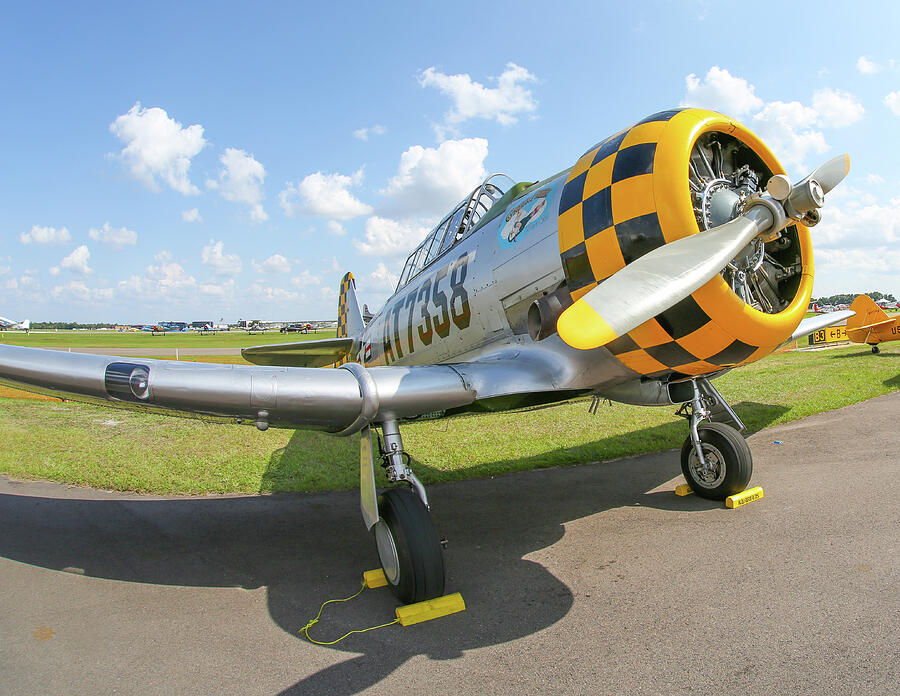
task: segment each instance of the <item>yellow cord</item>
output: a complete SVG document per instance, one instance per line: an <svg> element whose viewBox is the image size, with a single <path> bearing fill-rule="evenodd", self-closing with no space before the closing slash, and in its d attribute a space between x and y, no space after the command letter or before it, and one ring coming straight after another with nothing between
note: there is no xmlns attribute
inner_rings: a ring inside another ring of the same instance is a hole
<svg viewBox="0 0 900 696"><path fill-rule="evenodd" d="M363 633L395 624L399 622L399 618L387 623L359 630L352 630L334 641L326 642L317 641L310 636L308 630L318 622L326 605L334 603L346 602L360 595L366 589L367 585L365 580L363 580L361 589L352 596L342 599L334 599L326 601L321 607L316 617L310 621L298 633L304 635L311 642L315 644L324 646L333 645L353 634Z"/></svg>

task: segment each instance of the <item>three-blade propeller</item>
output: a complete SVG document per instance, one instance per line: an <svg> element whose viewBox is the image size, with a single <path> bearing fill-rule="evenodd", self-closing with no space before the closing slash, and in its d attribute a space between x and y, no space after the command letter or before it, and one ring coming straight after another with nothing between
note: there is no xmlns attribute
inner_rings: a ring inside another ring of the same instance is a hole
<svg viewBox="0 0 900 696"><path fill-rule="evenodd" d="M780 202L770 196L768 205L755 205L734 219L717 227L668 243L642 256L608 278L578 300L560 315L557 325L558 334L570 346L581 349L590 349L605 345L679 302L711 280L757 236L776 232L771 227L785 223L784 215L779 222L770 210ZM795 186L786 186L785 205L793 213L802 215L823 204L815 189L823 194L833 189L849 172L849 156L841 155L823 164Z"/></svg>

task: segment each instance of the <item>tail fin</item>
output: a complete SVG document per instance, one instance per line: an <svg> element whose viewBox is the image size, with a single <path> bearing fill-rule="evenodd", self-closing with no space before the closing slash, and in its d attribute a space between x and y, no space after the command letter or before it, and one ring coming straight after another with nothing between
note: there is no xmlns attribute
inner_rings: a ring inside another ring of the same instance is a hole
<svg viewBox="0 0 900 696"><path fill-rule="evenodd" d="M860 295L854 299L849 308L857 313L852 317L847 320L847 332L862 329L868 329L891 321L883 310L868 295Z"/></svg>
<svg viewBox="0 0 900 696"><path fill-rule="evenodd" d="M365 326L356 295L355 286L355 280L352 273L348 272L343 277L340 284L338 310L337 338L349 337L356 338L360 336Z"/></svg>
<svg viewBox="0 0 900 696"><path fill-rule="evenodd" d="M886 338L882 333L889 325L893 325L895 320L891 319L868 295L859 295L850 306L851 310L856 312L855 316L848 318L846 327L848 338L855 343L866 343L872 345L879 343Z"/></svg>

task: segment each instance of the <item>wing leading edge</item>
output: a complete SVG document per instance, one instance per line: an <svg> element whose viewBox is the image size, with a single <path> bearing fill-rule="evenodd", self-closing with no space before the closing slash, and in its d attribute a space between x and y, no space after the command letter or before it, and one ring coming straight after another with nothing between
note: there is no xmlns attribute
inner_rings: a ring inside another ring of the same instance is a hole
<svg viewBox="0 0 900 696"><path fill-rule="evenodd" d="M75 400L182 415L188 413L217 420L225 419L256 424L262 430L270 426L315 429L348 435L371 423L391 419L402 419L440 412L466 410L480 401L478 408L491 408L494 402L505 408L528 404L511 398L521 394L559 395L554 372L548 365L538 365L522 359L463 363L455 365L396 366L366 368L357 363L348 363L336 369L231 365L171 361L84 354L2 345L0 349L0 383Z"/></svg>

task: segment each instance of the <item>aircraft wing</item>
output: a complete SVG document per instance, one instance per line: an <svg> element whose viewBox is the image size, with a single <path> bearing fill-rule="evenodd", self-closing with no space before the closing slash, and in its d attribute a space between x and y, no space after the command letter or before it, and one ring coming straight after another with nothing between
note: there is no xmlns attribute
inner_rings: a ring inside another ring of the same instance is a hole
<svg viewBox="0 0 900 696"><path fill-rule="evenodd" d="M259 365L295 367L324 367L340 361L351 354L354 350L356 341L350 337L344 337L256 346L243 348L241 354L249 362Z"/></svg>
<svg viewBox="0 0 900 696"><path fill-rule="evenodd" d="M226 365L97 355L0 345L0 383L78 401L99 402L112 406L183 415L187 413L210 419L257 424L257 428L280 427L317 429L347 435L383 418L410 418L433 413L466 409L480 400L485 408L491 408L493 399L530 392L555 391L558 375L551 365L514 356L450 365L364 367L350 362L337 369L303 367Z"/></svg>
<svg viewBox="0 0 900 696"><path fill-rule="evenodd" d="M841 311L823 314L813 317L809 317L802 320L790 337L786 342L789 342L803 337L822 329L854 316L856 312L851 310Z"/></svg>

